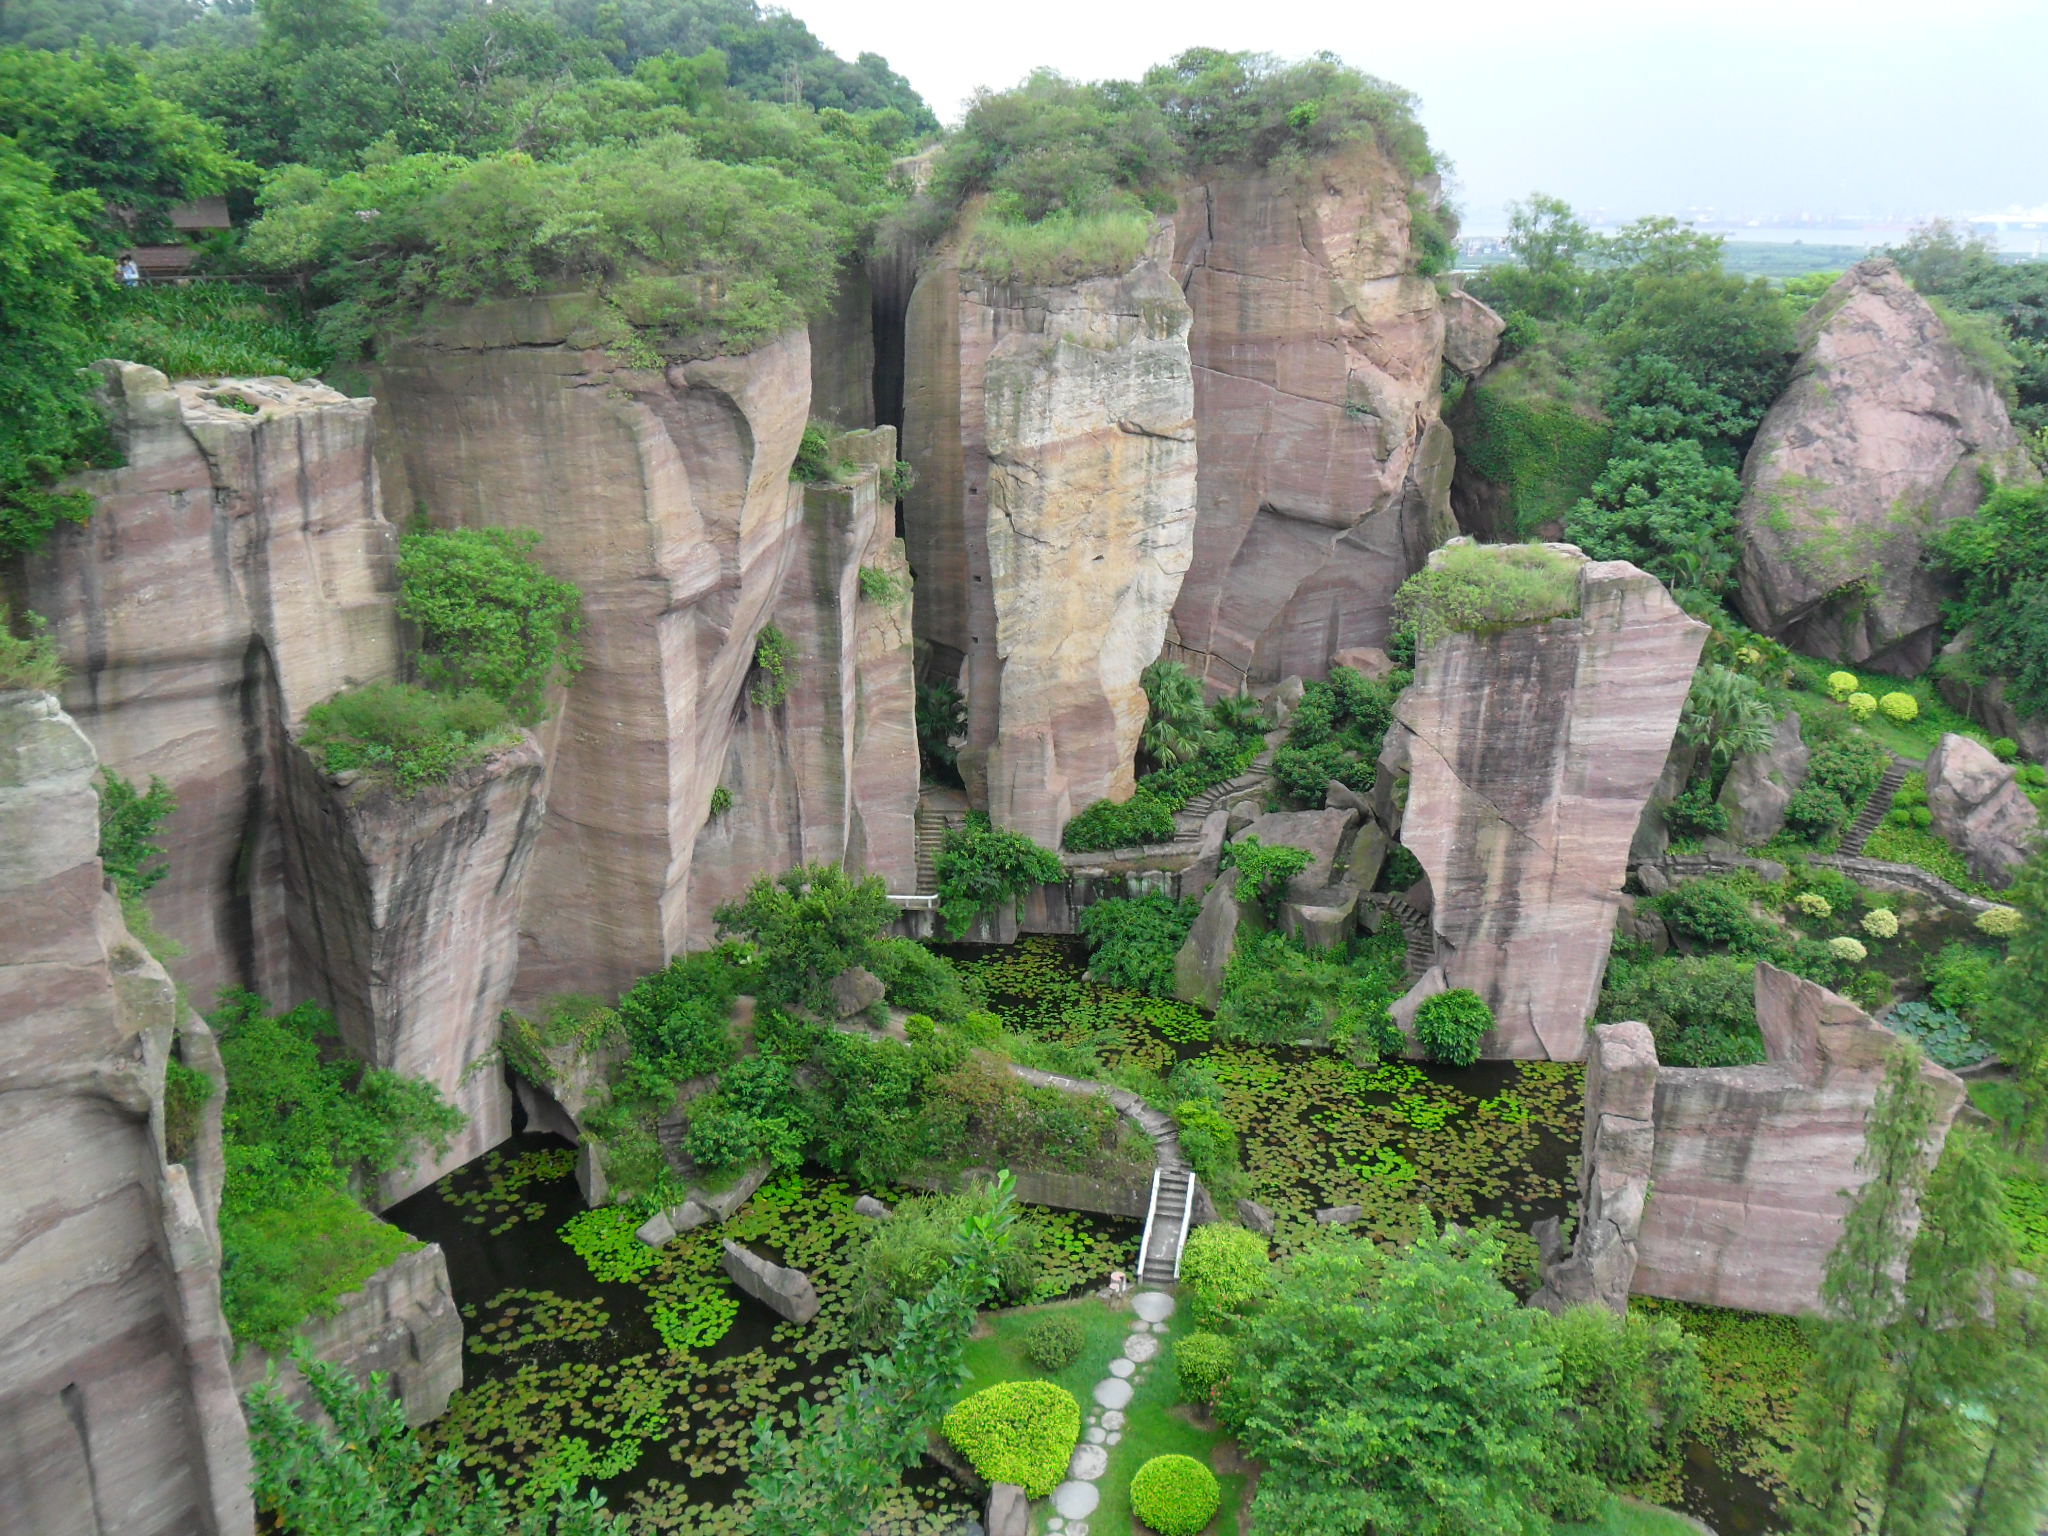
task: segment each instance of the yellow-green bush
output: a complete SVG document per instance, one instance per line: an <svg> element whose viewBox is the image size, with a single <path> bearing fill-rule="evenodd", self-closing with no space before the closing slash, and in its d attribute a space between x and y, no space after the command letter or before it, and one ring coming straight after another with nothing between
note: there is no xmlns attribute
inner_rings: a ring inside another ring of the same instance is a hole
<svg viewBox="0 0 2048 1536"><path fill-rule="evenodd" d="M1850 716L1859 721L1867 721L1877 712L1878 704L1876 697L1867 692L1858 691L1850 694L1845 702Z"/></svg>
<svg viewBox="0 0 2048 1536"><path fill-rule="evenodd" d="M1184 1402L1203 1404L1212 1402L1217 1391L1227 1379L1236 1359L1236 1346L1227 1338L1214 1332L1198 1331L1184 1337L1174 1346L1173 1357L1179 1384L1179 1395Z"/></svg>
<svg viewBox="0 0 2048 1536"><path fill-rule="evenodd" d="M1878 700L1878 707L1887 718L1900 723L1910 722L1918 717L1920 710L1919 702L1913 695L1900 691L1893 691L1885 694Z"/></svg>
<svg viewBox="0 0 2048 1536"><path fill-rule="evenodd" d="M1063 1478L1081 1431L1081 1408L1072 1393L1047 1381L1010 1381L996 1384L967 1398L946 1415L942 1427L948 1439L986 1481L1018 1484L1033 1498L1045 1497Z"/></svg>
<svg viewBox="0 0 2048 1536"><path fill-rule="evenodd" d="M1272 1283L1270 1255L1265 1239L1243 1227L1219 1221L1198 1227L1188 1238L1182 1256L1181 1283L1189 1295L1194 1320L1199 1328L1228 1327L1264 1297Z"/></svg>
<svg viewBox="0 0 2048 1536"><path fill-rule="evenodd" d="M1867 958L1868 950L1862 942L1852 937L1844 935L1833 938L1827 941L1828 952L1837 960L1858 963Z"/></svg>
<svg viewBox="0 0 2048 1536"><path fill-rule="evenodd" d="M1205 1528L1216 1513L1222 1495L1217 1478L1207 1466L1187 1455L1167 1454L1149 1459L1133 1478L1130 1488L1131 1508L1138 1518L1162 1536L1194 1536Z"/></svg>
<svg viewBox="0 0 2048 1536"><path fill-rule="evenodd" d="M1887 939L1895 937L1900 929L1896 913L1887 908L1875 908L1864 916L1861 925L1866 934L1874 938Z"/></svg>
<svg viewBox="0 0 2048 1536"><path fill-rule="evenodd" d="M1998 905L1980 914L1975 921L1975 928L1986 935L1999 938L2008 938L2018 933L2022 923L2021 915L2016 908Z"/></svg>
<svg viewBox="0 0 2048 1536"><path fill-rule="evenodd" d="M1860 681L1855 674L1839 670L1830 673L1826 680L1827 691L1838 702L1846 701L1851 695L1859 691L1861 686Z"/></svg>

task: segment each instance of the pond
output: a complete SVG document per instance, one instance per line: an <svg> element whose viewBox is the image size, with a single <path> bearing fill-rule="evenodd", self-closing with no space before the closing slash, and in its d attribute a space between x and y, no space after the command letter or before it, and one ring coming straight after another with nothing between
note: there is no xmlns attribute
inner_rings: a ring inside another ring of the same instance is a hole
<svg viewBox="0 0 2048 1536"><path fill-rule="evenodd" d="M584 1211L565 1142L524 1133L386 1213L401 1228L442 1246L465 1325L465 1387L424 1435L431 1445L546 1497L560 1484L595 1486L642 1531L704 1536L737 1530L749 1447L762 1414L789 1428L801 1400L826 1398L856 1353L847 1325L847 1270L866 1221L851 1209L862 1192L893 1202L901 1191L869 1190L816 1170L772 1180L729 1221L649 1251L632 1234L640 1216L626 1208ZM1093 1046L1110 1066L1136 1061L1158 1069L1198 1057L1224 1085L1223 1112L1239 1132L1248 1195L1274 1211L1277 1247L1291 1252L1317 1234L1316 1209L1356 1203L1365 1213L1349 1230L1392 1242L1412 1234L1425 1208L1442 1220L1499 1219L1511 1237L1509 1282L1525 1292L1534 1282L1533 1222L1567 1213L1575 1192L1584 1074L1575 1063L1497 1062L1461 1069L1407 1062L1361 1067L1323 1050L1215 1044L1199 1009L1088 983L1075 941L1037 936L1000 949L953 947L947 953L979 978L1011 1029ZM1076 1294L1133 1265L1139 1224L1034 1208L1045 1267L1037 1298ZM808 1327L791 1326L729 1284L719 1263L726 1236L806 1272L818 1290L822 1311ZM1702 1449L1701 1464L1682 1469L1685 1503L1729 1536L1762 1530L1769 1504L1755 1479ZM916 1476L875 1531L927 1536L951 1529L972 1506L948 1477Z"/></svg>

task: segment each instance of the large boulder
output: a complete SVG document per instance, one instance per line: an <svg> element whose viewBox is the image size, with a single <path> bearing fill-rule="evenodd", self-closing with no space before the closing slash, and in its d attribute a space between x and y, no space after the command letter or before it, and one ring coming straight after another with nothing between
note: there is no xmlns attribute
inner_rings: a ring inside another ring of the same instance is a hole
<svg viewBox="0 0 2048 1536"><path fill-rule="evenodd" d="M1636 1021L1596 1027L1588 1061L1580 1175L1580 1223L1570 1256L1545 1265L1543 1285L1531 1301L1552 1311L1590 1302L1624 1314L1637 1265L1637 1241L1651 1180L1655 1137L1653 1119L1659 1064L1650 1028Z"/></svg>
<svg viewBox="0 0 2048 1536"><path fill-rule="evenodd" d="M1204 893L1200 912L1175 960L1175 997L1211 1010L1220 1003L1224 975L1245 911L1235 896L1237 873L1229 870Z"/></svg>
<svg viewBox="0 0 2048 1536"><path fill-rule="evenodd" d="M1970 738L1946 733L1927 761L1927 797L1934 830L1964 854L1975 877L2000 887L2007 886L2029 855L2041 831L2040 814L2018 784L2014 765L1999 762L1985 747Z"/></svg>
<svg viewBox="0 0 2048 1536"><path fill-rule="evenodd" d="M1455 288L1442 300L1445 322L1443 359L1452 369L1470 379L1485 371L1498 353L1505 326L1503 318L1486 304L1460 288Z"/></svg>
<svg viewBox="0 0 2048 1536"><path fill-rule="evenodd" d="M821 1302L809 1277L800 1270L774 1264L729 1239L724 1242L722 1264L725 1273L741 1291L761 1302L786 1320L798 1324L808 1323L819 1311Z"/></svg>
<svg viewBox="0 0 2048 1536"><path fill-rule="evenodd" d="M1938 637L1943 592L1938 575L1922 560L1930 533L1976 509L1987 477L2036 478L1995 383L1952 338L1946 325L1889 260L1871 259L1852 266L1809 313L1802 327L1802 350L1787 389L1765 417L1744 467L1744 492L1738 515L1742 544L1739 602L1749 624L1810 654L1907 676L1925 670Z"/></svg>
<svg viewBox="0 0 2048 1536"><path fill-rule="evenodd" d="M1752 847L1766 842L1782 829L1791 798L1805 778L1810 754L1802 738L1800 717L1793 711L1775 724L1771 745L1759 752L1741 754L1732 764L1717 802L1729 817L1728 837L1741 847Z"/></svg>

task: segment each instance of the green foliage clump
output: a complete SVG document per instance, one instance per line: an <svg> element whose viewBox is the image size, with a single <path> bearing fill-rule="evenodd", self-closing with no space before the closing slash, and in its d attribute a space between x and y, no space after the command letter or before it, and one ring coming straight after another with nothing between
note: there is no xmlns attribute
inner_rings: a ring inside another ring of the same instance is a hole
<svg viewBox="0 0 2048 1536"><path fill-rule="evenodd" d="M954 682L942 680L917 683L915 709L921 768L925 777L957 785L961 782L957 766L958 742L966 735L968 724L965 702Z"/></svg>
<svg viewBox="0 0 2048 1536"><path fill-rule="evenodd" d="M1403 583L1394 600L1397 619L1415 624L1419 645L1425 649L1451 632L1487 633L1574 614L1578 611L1578 566L1569 557L1540 545L1485 545L1454 541L1434 554L1429 565Z"/></svg>
<svg viewBox="0 0 2048 1536"><path fill-rule="evenodd" d="M1197 1536L1214 1517L1221 1500L1220 1484L1211 1469L1194 1458L1179 1453L1152 1457L1139 1468L1130 1485L1131 1510L1147 1527L1163 1536Z"/></svg>
<svg viewBox="0 0 2048 1536"><path fill-rule="evenodd" d="M1232 1223L1214 1222L1197 1227L1189 1235L1183 1250L1180 1283L1187 1295L1197 1327L1213 1331L1231 1329L1260 1303L1273 1286L1272 1264L1266 1240L1250 1230Z"/></svg>
<svg viewBox="0 0 2048 1536"><path fill-rule="evenodd" d="M1227 697L1205 705L1200 683L1180 664L1161 660L1148 667L1141 677L1148 698L1148 720L1141 738L1142 753L1157 767L1140 778L1134 795L1126 802L1097 801L1070 820L1062 834L1062 845L1074 851L1117 849L1171 841L1176 835L1175 814L1197 795L1242 773L1263 744L1263 712L1252 702Z"/></svg>
<svg viewBox="0 0 2048 1536"><path fill-rule="evenodd" d="M780 1172L794 1172L802 1165L809 1126L804 1104L794 1101L790 1069L777 1059L756 1056L739 1060L722 1073L717 1091L692 1102L685 1148L694 1163L714 1173L730 1172L766 1160Z"/></svg>
<svg viewBox="0 0 2048 1536"><path fill-rule="evenodd" d="M895 607L901 604L908 594L907 583L894 573L880 567L864 565L858 569L857 583L861 599L885 607Z"/></svg>
<svg viewBox="0 0 2048 1536"><path fill-rule="evenodd" d="M1236 1347L1229 1338L1211 1331L1198 1330L1179 1339L1172 1350L1181 1401L1203 1405L1211 1404L1228 1380L1236 1361Z"/></svg>
<svg viewBox="0 0 2048 1536"><path fill-rule="evenodd" d="M531 555L541 540L539 532L485 528L418 531L400 541L398 613L420 629L420 672L426 683L454 694L473 689L489 695L523 723L541 718L547 688L573 678L580 666L581 594L573 584L550 577Z"/></svg>
<svg viewBox="0 0 2048 1536"><path fill-rule="evenodd" d="M731 948L679 955L664 968L640 979L618 999L615 1016L631 1044L634 1058L674 1083L719 1072L735 1059L735 1045L728 1025L734 1001L747 978Z"/></svg>
<svg viewBox="0 0 2048 1536"><path fill-rule="evenodd" d="M1090 947L1090 970L1096 979L1109 986L1124 987L1160 998L1173 995L1175 959L1199 913L1199 903L1152 892L1133 898L1108 898L1083 909L1077 925Z"/></svg>
<svg viewBox="0 0 2048 1536"><path fill-rule="evenodd" d="M1546 399L1541 393L1515 388L1512 375L1482 380L1469 391L1468 424L1458 435L1459 455L1481 476L1506 488L1513 526L1500 532L1523 537L1535 535L1545 524L1561 521L1592 489L1608 459L1613 432L1602 419L1569 402Z"/></svg>
<svg viewBox="0 0 2048 1536"><path fill-rule="evenodd" d="M748 698L756 708L771 709L779 707L786 700L795 680L792 664L795 654L794 646L779 627L771 623L763 627L756 639L753 661L756 679L749 688Z"/></svg>
<svg viewBox="0 0 2048 1536"><path fill-rule="evenodd" d="M351 1193L351 1185L410 1166L421 1145L443 1150L465 1118L427 1082L325 1056L336 1033L332 1016L310 1002L275 1016L255 994L229 990L209 1020L218 1037L228 1085L223 1107L226 1177L221 1207L222 1307L238 1340L273 1349L306 1317L322 1315L378 1268L418 1244L370 1215Z"/></svg>
<svg viewBox="0 0 2048 1536"><path fill-rule="evenodd" d="M1733 573L1734 512L1741 496L1741 481L1733 468L1709 461L1697 440L1685 438L1670 442L1624 440L1588 493L1565 519L1564 536L1595 559L1632 561L1674 588L1720 593Z"/></svg>
<svg viewBox="0 0 2048 1536"><path fill-rule="evenodd" d="M214 1096L215 1084L211 1077L172 1054L165 1062L164 1123L167 1158L174 1162L185 1162L196 1145L203 1108Z"/></svg>
<svg viewBox="0 0 2048 1536"><path fill-rule="evenodd" d="M1786 825L1794 833L1818 841L1837 835L1877 788L1890 761L1890 754L1880 743L1861 733L1845 731L1822 740L1812 748L1807 775L1787 806Z"/></svg>
<svg viewBox="0 0 2048 1536"><path fill-rule="evenodd" d="M962 250L961 266L997 284L1063 284L1093 276L1128 271L1143 256L1154 226L1154 217L1143 211L1115 207L1079 213L1059 208L1037 222L989 214L976 221Z"/></svg>
<svg viewBox="0 0 2048 1536"><path fill-rule="evenodd" d="M124 902L139 899L168 873L168 863L161 844L155 840L162 822L177 809L175 796L161 778L152 774L147 791L139 794L132 783L110 768L100 768L99 853L106 874Z"/></svg>
<svg viewBox="0 0 2048 1536"><path fill-rule="evenodd" d="M1963 1019L1951 1010L1930 1003L1906 1002L1895 1005L1884 1017L1883 1022L1896 1033L1914 1039L1932 1060L1944 1067L1955 1069L1976 1064L1989 1054L1989 1047L1977 1039Z"/></svg>
<svg viewBox="0 0 2048 1536"><path fill-rule="evenodd" d="M1949 1010L1967 1019L1973 1018L1996 989L2003 958L1997 949L1953 940L1941 948L1923 967L1923 977L1928 987L1930 1001L1937 1007Z"/></svg>
<svg viewBox="0 0 2048 1536"><path fill-rule="evenodd" d="M1071 1392L1045 1380L1000 1382L960 1402L944 1417L943 1428L948 1439L986 1481L1019 1484L1030 1498L1044 1498L1064 1477L1081 1429L1081 1408Z"/></svg>
<svg viewBox="0 0 2048 1536"><path fill-rule="evenodd" d="M211 282L186 285L152 284L111 294L100 316L96 349L100 355L154 367L173 379L230 376L282 376L304 378L322 375L332 363L332 353L321 341L313 321L299 302L245 283Z"/></svg>
<svg viewBox="0 0 2048 1536"><path fill-rule="evenodd" d="M1035 885L1064 884L1067 875L1058 855L1014 831L994 827L985 813L971 811L964 826L949 828L934 858L941 915L951 938L962 938L981 918L1020 898Z"/></svg>
<svg viewBox="0 0 2048 1536"><path fill-rule="evenodd" d="M1482 997L1467 989L1452 989L1435 994L1422 1002L1415 1015L1416 1037L1431 1060L1467 1067L1477 1060L1482 1039L1494 1026L1494 1016Z"/></svg>
<svg viewBox="0 0 2048 1536"><path fill-rule="evenodd" d="M1389 680L1369 679L1351 668L1334 667L1327 682L1308 683L1289 723L1288 739L1274 755L1273 776L1288 798L1300 806L1321 807L1331 780L1360 793L1373 787L1376 778L1379 751L1393 716L1394 696L1405 681L1405 673Z"/></svg>
<svg viewBox="0 0 2048 1536"><path fill-rule="evenodd" d="M377 681L339 694L309 708L300 742L328 772L363 771L393 784L401 795L410 796L429 784L439 783L495 746L511 740L518 730L504 704L476 688L448 694L406 683Z"/></svg>
<svg viewBox="0 0 2048 1536"><path fill-rule="evenodd" d="M25 615L26 634L18 635L13 630L10 612L6 604L0 602L0 690L17 689L53 693L61 686L65 670L53 644L47 636L45 620L32 612Z"/></svg>
<svg viewBox="0 0 2048 1536"><path fill-rule="evenodd" d="M790 478L805 484L831 484L839 478L844 466L834 452L835 445L830 429L811 422L803 429L790 473Z"/></svg>
<svg viewBox="0 0 2048 1536"><path fill-rule="evenodd" d="M1607 1489L1635 1483L1679 1450L1698 1416L1705 1394L1705 1377L1695 1345L1675 1320L1632 1313L1624 1317L1597 1306L1574 1306L1561 1313L1546 1332L1558 1359L1558 1387L1567 1409L1558 1422L1562 1457L1581 1496L1590 1494L1578 1510L1557 1513L1588 1514Z"/></svg>
<svg viewBox="0 0 2048 1536"><path fill-rule="evenodd" d="M1192 1170L1213 1195L1227 1196L1238 1184L1241 1169L1237 1130L1216 1105L1205 1097L1179 1102L1173 1110L1181 1152Z"/></svg>
<svg viewBox="0 0 2048 1536"><path fill-rule="evenodd" d="M823 864L788 870L776 878L758 877L741 899L719 906L714 917L721 934L747 939L759 950L756 994L768 1002L796 1004L821 1012L830 1006L830 981L848 968L867 964L876 941L895 916L880 876L852 879L837 865Z"/></svg>
<svg viewBox="0 0 2048 1536"><path fill-rule="evenodd" d="M1308 850L1285 844L1263 845L1255 835L1245 834L1223 847L1220 858L1221 868L1237 870L1236 892L1241 900L1259 906L1271 916L1276 914L1290 881L1308 868L1314 858Z"/></svg>
<svg viewBox="0 0 2048 1536"><path fill-rule="evenodd" d="M1296 939L1276 932L1240 933L1225 973L1223 993L1215 1018L1216 1037L1274 1044L1322 1038L1364 1060L1401 1052L1404 1043L1388 1012L1388 1004L1405 986L1404 946L1397 924L1383 924L1379 933L1353 941L1345 953L1309 951Z"/></svg>
<svg viewBox="0 0 2048 1536"><path fill-rule="evenodd" d="M1961 591L1950 609L1950 619L1969 633L1967 659L1975 682L1993 675L2005 679L2011 704L2026 716L2048 715L2048 575L2048 486L2012 484L1995 489L1973 516L1947 524L1931 542L1935 557L1955 578Z"/></svg>
<svg viewBox="0 0 2048 1536"><path fill-rule="evenodd" d="M1080 1319L1071 1313L1057 1312L1034 1320L1025 1331L1021 1345L1026 1357L1042 1371L1059 1372L1078 1358L1085 1340L1085 1330Z"/></svg>
<svg viewBox="0 0 2048 1536"><path fill-rule="evenodd" d="M1598 1009L1603 1022L1635 1020L1650 1026L1661 1061L1669 1065L1699 1067L1751 1064L1765 1059L1754 1007L1754 961L1723 954L1652 957L1634 955L1617 942Z"/></svg>
<svg viewBox="0 0 2048 1536"><path fill-rule="evenodd" d="M1647 901L1644 906L1660 915L1677 932L1704 944L1725 948L1737 954L1760 954L1775 941L1778 932L1768 921L1756 915L1752 906L1760 890L1754 876L1743 874L1724 876L1703 876L1681 881L1668 891Z"/></svg>
<svg viewBox="0 0 2048 1536"><path fill-rule="evenodd" d="M1063 846L1073 851L1111 850L1172 842L1177 832L1174 809L1165 802L1141 787L1128 801L1098 800L1085 808L1068 822L1062 833Z"/></svg>
<svg viewBox="0 0 2048 1536"><path fill-rule="evenodd" d="M714 787L708 803L708 815L713 818L722 816L729 811L734 803L734 796L727 786L720 784Z"/></svg>
<svg viewBox="0 0 2048 1536"><path fill-rule="evenodd" d="M977 1005L977 996L966 986L959 968L916 941L898 938L878 938L867 957L866 966L884 985L889 1004L948 1023L958 1022Z"/></svg>

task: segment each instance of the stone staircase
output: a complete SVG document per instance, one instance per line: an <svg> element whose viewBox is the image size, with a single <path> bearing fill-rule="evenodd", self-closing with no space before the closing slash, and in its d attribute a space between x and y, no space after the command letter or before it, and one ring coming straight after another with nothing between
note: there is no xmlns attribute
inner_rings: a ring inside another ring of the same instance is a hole
<svg viewBox="0 0 2048 1536"><path fill-rule="evenodd" d="M1243 774L1203 791L1190 799L1176 814L1176 842L1199 842L1208 815L1219 807L1257 793L1263 793L1269 786L1273 749L1269 746L1261 752Z"/></svg>
<svg viewBox="0 0 2048 1536"><path fill-rule="evenodd" d="M1145 1285L1168 1286L1177 1280L1180 1256L1195 1194L1195 1175L1186 1166L1174 1165L1160 1168L1148 1213L1144 1249L1139 1258L1138 1280Z"/></svg>
<svg viewBox="0 0 2048 1536"><path fill-rule="evenodd" d="M1869 838L1890 811L1893 801L1911 767L1904 759L1894 757L1883 778L1841 841L1838 851L1840 855L1853 857L1861 854Z"/></svg>
<svg viewBox="0 0 2048 1536"><path fill-rule="evenodd" d="M948 830L965 825L966 813L934 805L927 799L921 799L915 815L914 836L917 882L917 894L930 895L938 892L935 859Z"/></svg>
<svg viewBox="0 0 2048 1536"><path fill-rule="evenodd" d="M1412 985L1434 963L1435 953L1434 933L1429 917L1403 898L1397 895L1386 897L1384 905L1386 912L1401 924L1406 944L1406 981Z"/></svg>

